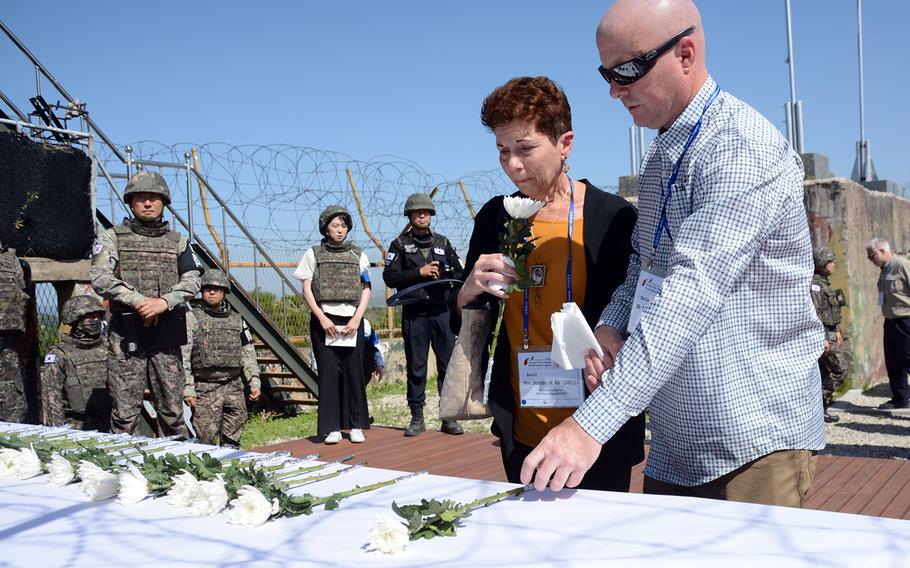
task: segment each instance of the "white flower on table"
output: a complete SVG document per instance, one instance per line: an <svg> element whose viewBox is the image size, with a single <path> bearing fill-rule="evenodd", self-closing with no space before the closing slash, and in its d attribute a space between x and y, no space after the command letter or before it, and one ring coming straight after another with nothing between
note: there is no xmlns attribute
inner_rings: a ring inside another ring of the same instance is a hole
<svg viewBox="0 0 910 568"><path fill-rule="evenodd" d="M62 487L74 481L76 474L71 462L58 453L53 453L47 465L48 469L48 483L58 487Z"/></svg>
<svg viewBox="0 0 910 568"><path fill-rule="evenodd" d="M22 480L31 478L44 473L42 462L31 445L29 448L21 448L15 464L15 477Z"/></svg>
<svg viewBox="0 0 910 568"><path fill-rule="evenodd" d="M189 507L193 502L199 486L199 482L196 477L184 469L181 473L174 477L174 482L168 493L170 505L176 507Z"/></svg>
<svg viewBox="0 0 910 568"><path fill-rule="evenodd" d="M222 475L218 474L214 480L198 482L198 487L193 501L190 505L190 514L194 516L212 516L224 509L228 501L228 496L223 479Z"/></svg>
<svg viewBox="0 0 910 568"><path fill-rule="evenodd" d="M117 475L105 471L97 465L82 459L78 468L78 475L81 480L80 489L89 497L93 500L103 500L111 498L117 494L119 489L119 481Z"/></svg>
<svg viewBox="0 0 910 568"><path fill-rule="evenodd" d="M273 515L279 512L279 503L276 498L270 502L256 487L245 485L238 490L238 497L229 502L232 507L228 521L232 524L237 524L249 527L254 527L262 525Z"/></svg>
<svg viewBox="0 0 910 568"><path fill-rule="evenodd" d="M7 448L0 449L0 478L11 478L16 477L16 466L19 454L18 450Z"/></svg>
<svg viewBox="0 0 910 568"><path fill-rule="evenodd" d="M504 207L509 215L514 219L527 219L534 215L544 206L544 202L524 197L516 197L508 196L504 198Z"/></svg>
<svg viewBox="0 0 910 568"><path fill-rule="evenodd" d="M128 470L119 474L119 480L120 488L118 494L118 502L123 505L135 504L143 500L149 493L149 486L148 481L138 468L131 462L127 462L126 466Z"/></svg>
<svg viewBox="0 0 910 568"><path fill-rule="evenodd" d="M379 514L373 527L369 529L370 544L375 549L385 554L395 554L404 551L409 541L409 535L407 527L396 519L384 514Z"/></svg>

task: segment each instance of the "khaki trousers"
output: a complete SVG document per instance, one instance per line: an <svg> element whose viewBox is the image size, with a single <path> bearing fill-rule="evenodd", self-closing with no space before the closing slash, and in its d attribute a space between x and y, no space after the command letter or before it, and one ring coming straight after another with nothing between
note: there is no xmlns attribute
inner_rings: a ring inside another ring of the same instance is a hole
<svg viewBox="0 0 910 568"><path fill-rule="evenodd" d="M772 505L795 507L803 507L807 493L814 477L816 464L816 452L808 450L785 450L771 453L746 464L728 474L704 484L690 487L675 485L644 476L643 493L695 497Z"/></svg>

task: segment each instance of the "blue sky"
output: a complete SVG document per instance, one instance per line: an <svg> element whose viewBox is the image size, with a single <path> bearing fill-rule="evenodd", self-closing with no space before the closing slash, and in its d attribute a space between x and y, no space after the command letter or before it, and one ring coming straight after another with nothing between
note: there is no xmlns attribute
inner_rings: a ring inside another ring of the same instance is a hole
<svg viewBox="0 0 910 568"><path fill-rule="evenodd" d="M628 132L631 120L620 104L609 99L607 86L595 71L598 62L593 33L607 1L487 1L431 2L276 1L42 2L40 10L26 0L5 0L0 16L74 96L86 101L93 118L117 144L151 139L165 143L290 144L340 152L363 161L386 153L402 157L448 179L498 167L493 138L479 123L479 106L488 92L514 75L549 75L564 87L572 104L577 144L571 160L574 175L608 185L629 171ZM859 135L855 0L793 0L797 94L805 105L806 150L828 155L834 174L849 176ZM699 3L707 33L709 68L722 87L751 104L783 130L783 104L789 99L784 0L706 0ZM879 175L903 184L910 182L910 166L903 132L910 124L907 100L910 63L910 43L905 39L910 6L906 0L867 0L864 4L866 79L866 129ZM3 91L24 109L34 92L34 75L9 44L0 44Z"/></svg>

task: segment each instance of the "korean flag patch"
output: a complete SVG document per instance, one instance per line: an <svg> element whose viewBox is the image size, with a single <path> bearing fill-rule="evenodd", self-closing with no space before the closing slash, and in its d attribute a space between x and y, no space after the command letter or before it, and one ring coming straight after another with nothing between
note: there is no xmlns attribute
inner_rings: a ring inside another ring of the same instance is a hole
<svg viewBox="0 0 910 568"><path fill-rule="evenodd" d="M51 353L45 356L44 360L44 364L55 364L57 358L57 354Z"/></svg>
<svg viewBox="0 0 910 568"><path fill-rule="evenodd" d="M388 252L385 261L386 261L386 265L390 264L396 257L396 253L392 252Z"/></svg>
<svg viewBox="0 0 910 568"><path fill-rule="evenodd" d="M92 250L93 256L95 256L99 255L102 250L102 246L101 243L96 242L93 246Z"/></svg>

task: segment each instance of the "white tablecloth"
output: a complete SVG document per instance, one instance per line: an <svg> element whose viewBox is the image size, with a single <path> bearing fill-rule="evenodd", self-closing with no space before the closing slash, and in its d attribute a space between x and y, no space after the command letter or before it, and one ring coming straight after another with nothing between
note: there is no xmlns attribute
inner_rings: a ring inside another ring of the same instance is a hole
<svg viewBox="0 0 910 568"><path fill-rule="evenodd" d="M59 488L47 484L45 475L25 481L0 478L0 566L141 566L278 565L361 566L643 566L742 567L840 566L910 567L910 521L687 498L572 490L527 494L475 512L453 537L412 542L405 552L392 557L368 550L368 531L379 513L393 514L389 505L418 502L422 498L472 500L509 488L509 484L427 475L342 501L335 511L318 510L311 516L275 520L253 529L228 524L224 513L214 517L189 517L186 510L169 507L166 499L150 499L128 507L112 501L90 502L75 485ZM398 476L400 472L363 467L351 473L304 487L309 492L318 496Z"/></svg>

